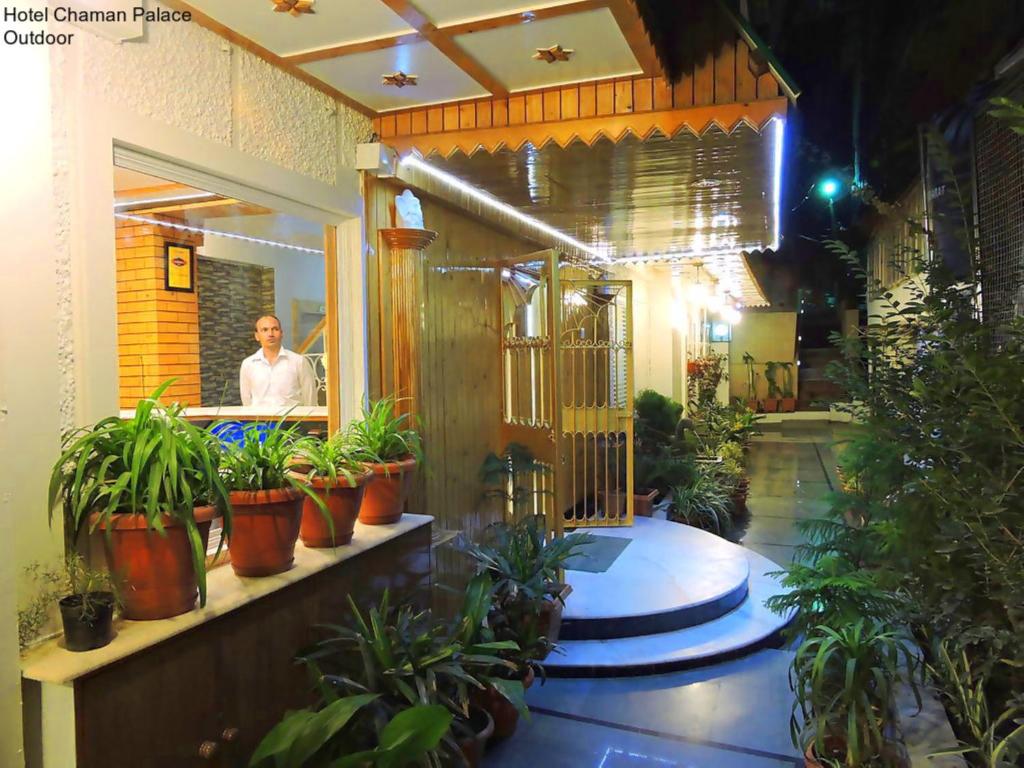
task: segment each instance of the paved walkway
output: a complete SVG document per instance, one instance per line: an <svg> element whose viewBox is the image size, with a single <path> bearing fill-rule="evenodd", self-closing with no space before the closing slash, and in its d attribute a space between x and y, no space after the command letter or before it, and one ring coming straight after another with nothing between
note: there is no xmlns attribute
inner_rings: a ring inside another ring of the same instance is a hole
<svg viewBox="0 0 1024 768"><path fill-rule="evenodd" d="M763 650L743 658L696 670L646 677L609 679L553 679L528 691L531 719L521 722L516 737L492 749L484 762L485 768L674 768L769 768L804 765L788 734L791 699L787 676L791 653L785 650ZM789 562L800 539L794 523L801 518L818 515L826 508L822 499L837 483L830 445L839 435L832 426L803 424L767 433L752 446L748 464L751 475L749 524L736 534L743 544L781 564Z"/></svg>

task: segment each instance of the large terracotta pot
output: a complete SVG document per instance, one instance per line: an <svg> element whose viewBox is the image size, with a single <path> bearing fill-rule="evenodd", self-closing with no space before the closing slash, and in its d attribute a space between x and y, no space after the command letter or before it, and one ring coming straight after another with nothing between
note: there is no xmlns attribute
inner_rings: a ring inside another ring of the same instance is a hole
<svg viewBox="0 0 1024 768"><path fill-rule="evenodd" d="M304 545L313 548L322 548L351 543L355 525L363 500L366 487L373 477L373 473L368 470L360 475L354 475L351 483L343 476L338 476L336 484L325 478L315 478L309 482L314 491L326 504L334 529L333 536L322 511L312 499L307 496L303 501L301 522L299 535Z"/></svg>
<svg viewBox="0 0 1024 768"><path fill-rule="evenodd" d="M98 527L106 532L103 538L108 568L120 581L123 604L122 617L133 620L157 620L185 613L194 608L198 595L198 588L187 531L182 523L168 515L161 516L165 536L150 528L143 514L115 514L106 521L98 521ZM212 520L219 514L215 506L195 507L194 513L205 552Z"/></svg>
<svg viewBox="0 0 1024 768"><path fill-rule="evenodd" d="M286 571L292 567L301 519L304 493L291 487L260 491L231 491L230 500L234 514L232 524L232 534L228 545L233 569L238 576L266 576Z"/></svg>
<svg viewBox="0 0 1024 768"><path fill-rule="evenodd" d="M368 484L359 513L359 522L368 525L379 525L395 523L400 519L411 489L417 466L417 460L411 457L400 461L368 465L373 473L373 480Z"/></svg>

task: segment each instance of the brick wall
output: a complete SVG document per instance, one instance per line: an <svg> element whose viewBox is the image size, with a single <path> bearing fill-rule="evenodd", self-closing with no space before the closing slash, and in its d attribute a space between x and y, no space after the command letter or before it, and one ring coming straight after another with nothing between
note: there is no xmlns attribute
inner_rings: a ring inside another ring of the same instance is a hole
<svg viewBox="0 0 1024 768"><path fill-rule="evenodd" d="M241 361L259 348L253 336L253 323L261 314L275 313L275 292L274 269L256 265L202 257L196 260L200 276L198 299L200 350L201 390L204 405L241 405L237 374Z"/></svg>
<svg viewBox="0 0 1024 768"><path fill-rule="evenodd" d="M133 408L140 398L150 393L165 380L173 377L177 380L164 395L164 401L175 400L195 406L201 404L200 375L199 314L197 293L165 291L164 246L166 242L202 246L203 239L201 235L125 220L116 220L116 235L118 338L119 366L119 400L121 408ZM174 221L170 216L155 216L164 220Z"/></svg>

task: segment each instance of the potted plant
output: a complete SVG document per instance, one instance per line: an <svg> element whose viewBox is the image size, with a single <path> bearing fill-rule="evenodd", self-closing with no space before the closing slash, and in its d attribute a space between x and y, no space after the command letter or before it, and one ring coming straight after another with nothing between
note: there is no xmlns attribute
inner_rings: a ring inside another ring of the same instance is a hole
<svg viewBox="0 0 1024 768"><path fill-rule="evenodd" d="M566 561L594 539L590 534L575 534L569 537L549 539L541 516L531 515L513 523L495 523L486 528L480 543L466 545L465 551L477 561L478 572L488 573L494 584L494 626L499 639L513 639L534 658L543 659L558 640L565 600L571 592L571 586L560 581L560 572Z"/></svg>
<svg viewBox="0 0 1024 768"><path fill-rule="evenodd" d="M780 411L785 412L795 412L796 406L796 400L793 387L793 363L789 362L783 362L778 364L782 369L782 383L781 390Z"/></svg>
<svg viewBox="0 0 1024 768"><path fill-rule="evenodd" d="M743 465L743 450L740 443L729 441L720 446L719 453L722 463L717 467L717 471L724 487L728 490L734 513L741 514L746 511L746 505L749 488L749 479Z"/></svg>
<svg viewBox="0 0 1024 768"><path fill-rule="evenodd" d="M372 473L348 445L340 432L324 442L315 438L304 439L296 448L295 459L306 473L293 473L312 488L314 496L320 499L321 504L317 504L313 497L306 497L303 502L299 536L305 546L315 548L347 544L351 541L366 487L373 477ZM323 513L323 507L328 511L327 517Z"/></svg>
<svg viewBox="0 0 1024 768"><path fill-rule="evenodd" d="M90 569L78 552L69 552L65 559L66 592L58 601L64 634L64 645L68 650L78 652L96 649L108 645L112 638L112 623L114 611L118 603L116 583L109 572Z"/></svg>
<svg viewBox="0 0 1024 768"><path fill-rule="evenodd" d="M781 392L776 377L777 371L780 363L770 361L765 364L765 377L768 389L768 393L766 398L763 403L764 411L768 413L773 413L778 412Z"/></svg>
<svg viewBox="0 0 1024 768"><path fill-rule="evenodd" d="M22 651L38 639L42 629L51 619L54 601L58 604L64 632L64 648L76 652L91 650L105 646L111 641L113 613L117 605L117 586L109 571L91 570L76 551L68 551L61 567L45 568L37 561L26 567L25 573L34 583L38 591L26 607L18 611L19 643Z"/></svg>
<svg viewBox="0 0 1024 768"><path fill-rule="evenodd" d="M416 764L440 765L437 748L451 726L452 714L442 705L414 705L383 717L384 724L378 731L374 726L375 704L381 696L374 694L361 694L345 697L329 696L315 707L289 712L261 741L249 762L250 768L310 768L329 765L333 768L365 768L369 766L396 768Z"/></svg>
<svg viewBox="0 0 1024 768"><path fill-rule="evenodd" d="M363 418L349 424L346 438L356 456L369 465L373 473L373 481L367 487L358 519L362 524L377 525L394 523L400 519L411 488L415 472L423 457L420 437L417 431L409 426L410 418L408 414L395 414L396 399L390 396L377 401L363 411Z"/></svg>
<svg viewBox="0 0 1024 768"><path fill-rule="evenodd" d="M486 712L470 706L469 688L483 688L483 684L464 665L466 653L458 639L452 637L444 624L434 620L428 611L416 612L410 605L393 608L386 591L379 605L371 607L365 617L350 596L352 626L330 625L325 628L330 634L302 656L317 670L326 695L378 694L381 710L391 716L411 706L441 704L454 715L451 734L443 739L448 753L460 751L471 765L477 765L484 745L493 732L493 723ZM486 650L473 654L476 665L505 665L504 661Z"/></svg>
<svg viewBox="0 0 1024 768"><path fill-rule="evenodd" d="M898 686L906 684L921 704L916 679L917 659L902 636L879 623L862 618L836 629L822 625L813 628L795 653L789 681L796 696L791 719L791 732L795 745L805 752L805 763L808 768L819 768L826 765L841 768L904 768L910 764L897 735L896 693Z"/></svg>
<svg viewBox="0 0 1024 768"><path fill-rule="evenodd" d="M211 520L223 513L225 536L231 536L232 524L228 495L218 473L221 456L216 440L184 420L180 405L161 406L159 398L174 380L168 380L138 404L132 419L111 417L68 435L50 477L49 492L51 524L55 505L61 501L66 534L74 540L87 531L103 530L108 568L119 582L124 618L140 620L162 619L192 610L198 595L201 606L206 603L206 550Z"/></svg>
<svg viewBox="0 0 1024 768"><path fill-rule="evenodd" d="M240 576L266 576L282 572L292 567L301 519L304 499L311 499L329 520L324 501L290 471L295 454L301 451L304 444L297 433L297 424L285 429L283 418L272 424L255 422L237 426L228 432L215 428L227 445L221 467L222 484L229 490L234 516L234 525L228 545L233 571Z"/></svg>
<svg viewBox="0 0 1024 768"><path fill-rule="evenodd" d="M747 351L743 356L743 361L746 368L746 386L747 392L745 404L746 408L751 412L756 413L759 405L756 393L757 386L756 382L758 375L754 368L755 360Z"/></svg>
<svg viewBox="0 0 1024 768"><path fill-rule="evenodd" d="M511 640L499 641L487 622L493 606L494 586L488 573L478 573L470 582L465 591L462 608L455 620L451 636L461 644L465 652L465 664L483 685L482 689L470 689L470 702L488 712L494 723L493 739L498 740L506 739L514 734L520 715L529 716L524 697L525 690L533 683L535 665L530 659L524 658L517 642ZM490 654L503 660L504 664L492 664L486 661Z"/></svg>
<svg viewBox="0 0 1024 768"><path fill-rule="evenodd" d="M672 491L672 500L668 516L670 520L687 524L723 536L732 529L732 521L729 511L729 493L718 477L718 464L697 463L691 481L687 484L676 486Z"/></svg>

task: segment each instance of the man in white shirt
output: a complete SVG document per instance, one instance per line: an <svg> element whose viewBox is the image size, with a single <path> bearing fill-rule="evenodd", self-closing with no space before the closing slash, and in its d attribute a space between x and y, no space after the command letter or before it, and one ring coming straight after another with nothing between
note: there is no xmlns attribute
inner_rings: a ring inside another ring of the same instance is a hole
<svg viewBox="0 0 1024 768"><path fill-rule="evenodd" d="M260 406L278 408L285 408L297 405L317 405L317 399L315 381L310 363L301 355L283 348L280 322L274 314L259 317L255 324L255 339L261 344L261 349L243 360L240 368L239 383L242 405L247 406Z"/></svg>

